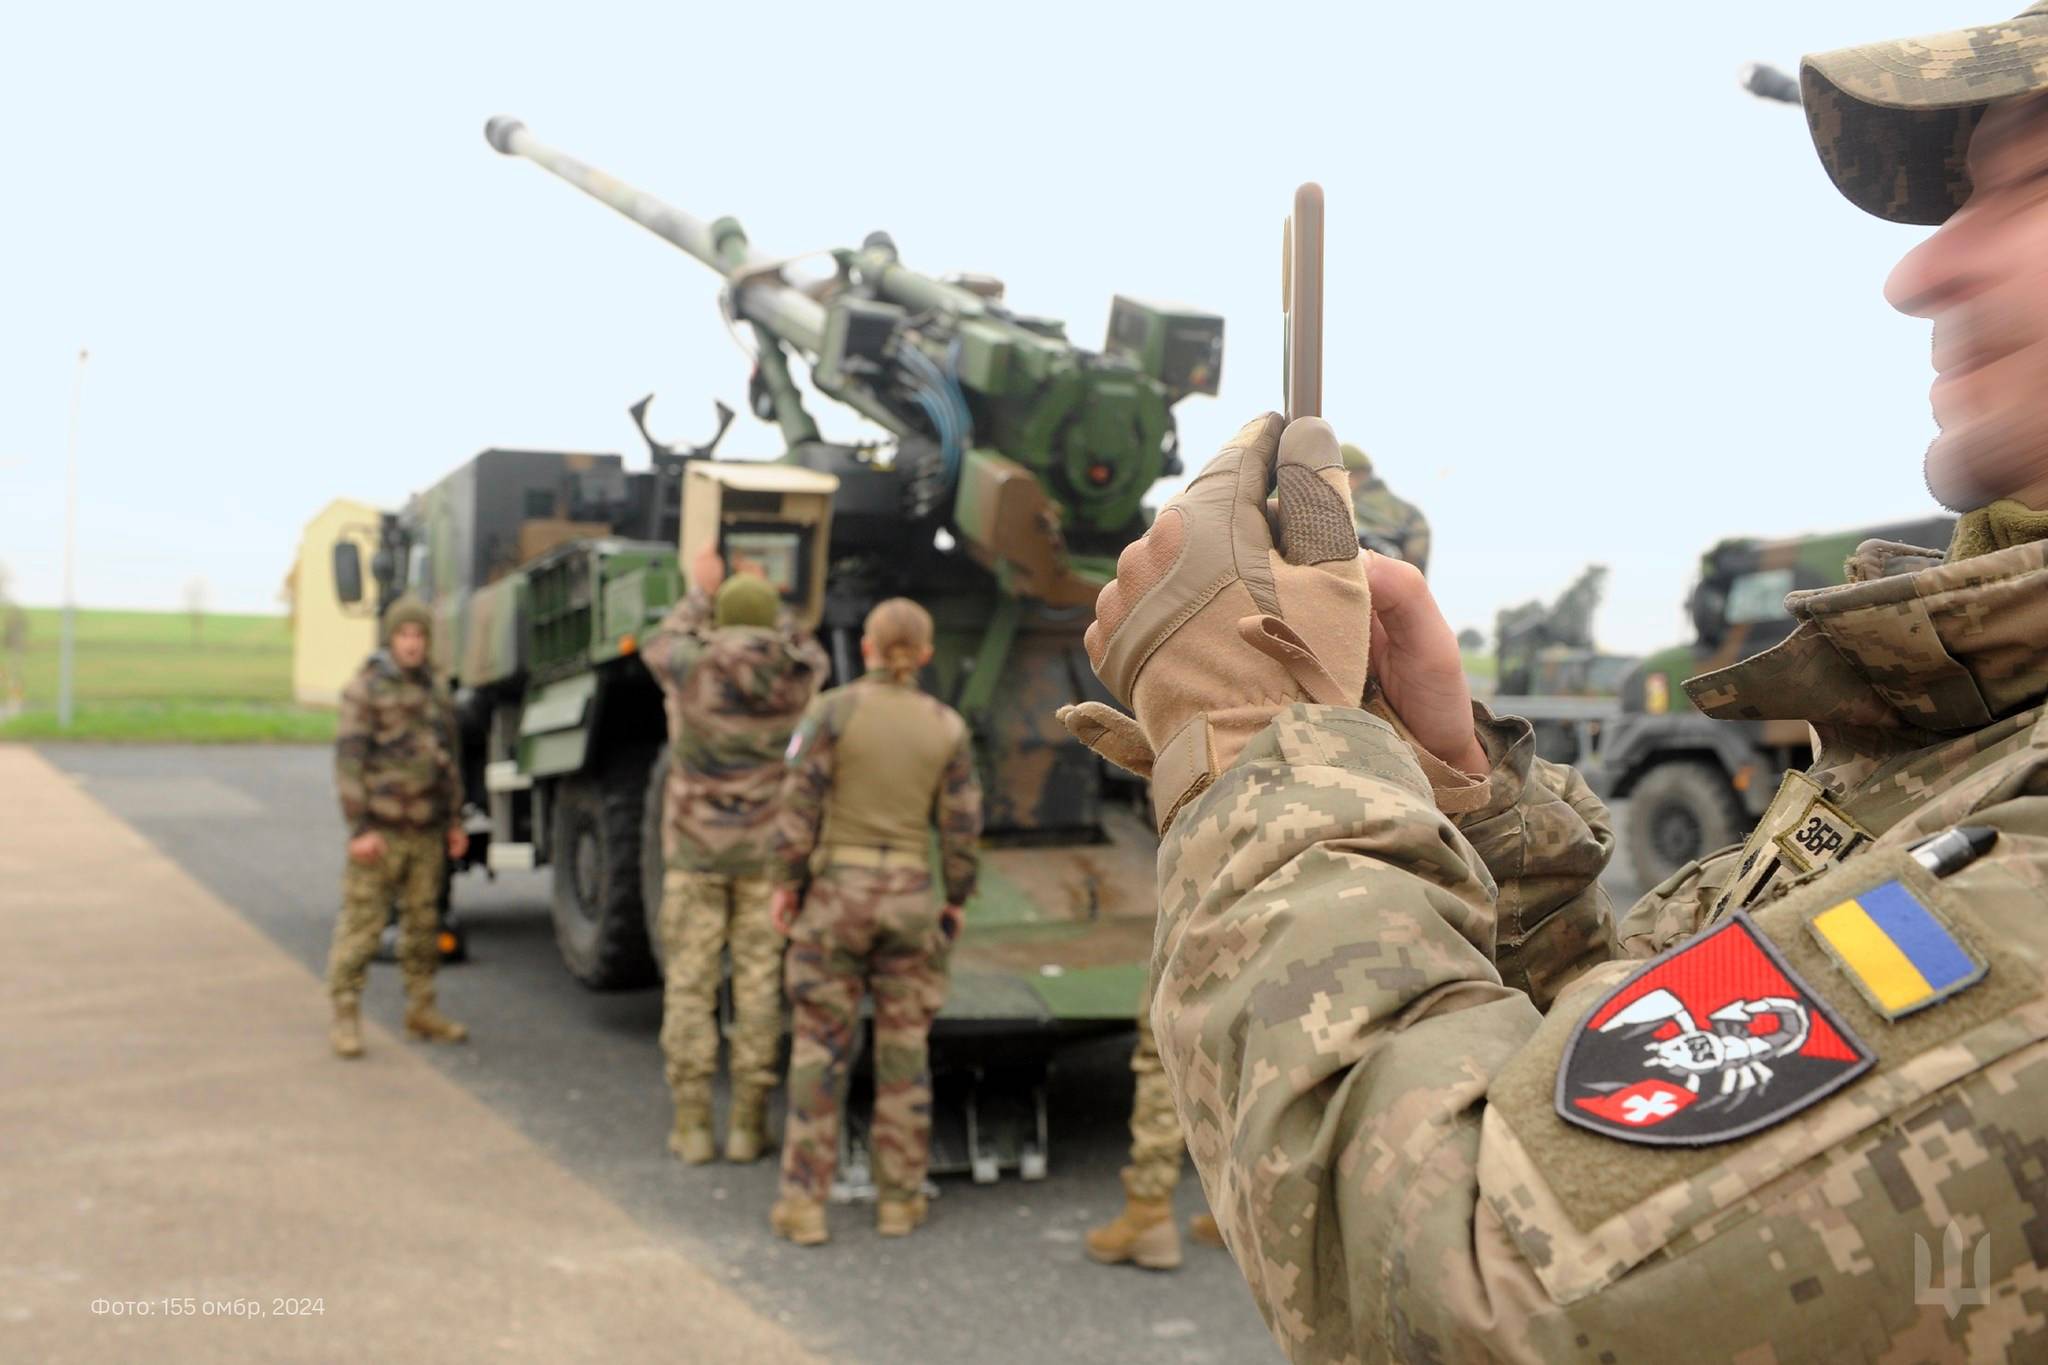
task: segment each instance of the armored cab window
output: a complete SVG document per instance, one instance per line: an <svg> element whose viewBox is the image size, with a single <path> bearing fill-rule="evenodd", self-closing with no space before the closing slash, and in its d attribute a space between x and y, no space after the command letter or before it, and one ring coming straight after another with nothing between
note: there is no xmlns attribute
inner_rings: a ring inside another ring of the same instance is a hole
<svg viewBox="0 0 2048 1365"><path fill-rule="evenodd" d="M1790 567L1758 571L1738 576L1729 587L1725 616L1731 624L1746 624L1786 619L1788 615L1782 601L1794 586L1794 572Z"/></svg>

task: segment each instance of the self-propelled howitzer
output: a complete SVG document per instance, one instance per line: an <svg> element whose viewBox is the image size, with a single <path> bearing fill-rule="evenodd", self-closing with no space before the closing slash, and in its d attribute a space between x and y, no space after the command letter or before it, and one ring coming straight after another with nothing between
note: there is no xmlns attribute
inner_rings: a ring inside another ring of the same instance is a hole
<svg viewBox="0 0 2048 1365"><path fill-rule="evenodd" d="M1058 605L1085 605L1108 574L1104 562L1143 530L1141 498L1160 477L1179 472L1171 405L1190 393L1215 394L1220 377L1222 319L1118 296L1113 302L1106 351L1090 352L1067 341L1063 323L1016 314L1003 306L1001 283L981 276L939 280L904 267L888 234L871 233L859 249L833 249L834 273L822 282L799 284L787 276L784 260L757 252L736 219L705 222L539 141L517 120L501 117L489 121L485 136L499 152L529 159L637 222L718 272L726 280L726 308L752 332L757 362L751 396L757 416L778 422L789 448L786 458L841 477L835 556L872 539L898 552L912 527L945 528L1013 594ZM789 371L791 352L805 360L813 386L891 432L894 448L878 451L822 443Z"/></svg>
<svg viewBox="0 0 2048 1365"><path fill-rule="evenodd" d="M930 277L904 267L887 235L832 253L826 279L800 280L794 263L760 254L733 220L702 221L540 143L514 120L492 119L486 135L498 151L531 159L719 272L724 311L755 359L749 402L782 432L781 463L683 460L679 541L609 541L589 547L574 591L555 591L557 560L538 566L525 633L539 639L539 607L592 603L588 664L536 673L516 697L519 762L503 764L499 784L541 813L528 823L547 832L546 810L578 812L573 797L601 781L609 810L640 815L641 909L659 903L662 708L626 647L685 587L679 566L714 542L731 564L744 554L785 590L822 572L821 603L804 603L832 657L834 683L857 675L862 620L878 599L904 594L927 606L936 621L935 655L920 682L969 720L984 799L982 868L950 963L951 988L933 1030L935 1169L1045 1171L1046 1067L1053 1048L1076 1035L1129 1026L1154 936L1156 842L1138 785L1113 774L1054 719L1064 703L1105 699L1082 647L1096 591L1145 520L1140 500L1157 478L1177 471L1172 405L1187 393L1214 393L1220 373L1221 319L1117 298L1103 353L1071 345L1059 324L1011 312L995 279ZM616 940L614 908L580 895L579 829L561 828L534 857L557 860L558 937L567 945ZM801 359L812 389L880 424L886 439L854 445L821 439L791 369ZM798 534L769 483L829 484L828 513ZM630 974L576 967L600 955L563 952L575 971L593 984L622 984ZM695 486L721 480L716 502Z"/></svg>

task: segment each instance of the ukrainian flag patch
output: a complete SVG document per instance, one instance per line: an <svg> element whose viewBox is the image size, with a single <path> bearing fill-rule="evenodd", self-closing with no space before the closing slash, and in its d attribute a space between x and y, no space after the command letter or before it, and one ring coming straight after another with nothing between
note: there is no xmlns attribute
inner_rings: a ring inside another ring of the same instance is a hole
<svg viewBox="0 0 2048 1365"><path fill-rule="evenodd" d="M1817 940L1845 971L1871 1006L1888 1019L1897 1019L1949 997L1976 983L1986 974L1987 965L1935 911L1898 880L1889 881L1820 912L1807 925Z"/></svg>

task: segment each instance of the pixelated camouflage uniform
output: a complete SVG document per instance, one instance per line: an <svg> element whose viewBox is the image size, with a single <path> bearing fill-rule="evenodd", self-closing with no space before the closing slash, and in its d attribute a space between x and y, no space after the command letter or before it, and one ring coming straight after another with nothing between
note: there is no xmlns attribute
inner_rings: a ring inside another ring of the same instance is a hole
<svg viewBox="0 0 2048 1365"><path fill-rule="evenodd" d="M1468 789L1432 788L1413 752L1367 711L1291 705L1171 824L1162 846L1154 1024L1197 1168L1274 1337L1295 1361L1883 1361L2048 1359L2048 723L2048 542L1943 564L1907 548L1868 542L1851 560L1851 583L1788 598L1798 628L1778 648L1687 685L1704 712L1724 718L1809 720L1818 754L1745 845L1688 865L1642 898L1621 927L1624 956L1609 962L1608 907L1596 881L1614 842L1606 814L1574 772L1534 758L1527 722L1477 714L1492 773ZM1782 1121L1716 1146L1646 1148L1567 1125L1554 1110L1562 1048L1584 1018L1645 956L1681 942L1739 904L1820 999L1877 1055L1869 1073ZM1990 962L1983 981L1895 1021L1874 1010L1806 928L1821 911L1896 877ZM1965 822L2000 831L1990 854L1937 882L1903 852L1914 841ZM1861 835L1844 853L1800 867L1783 841L1820 794ZM1944 1246L1988 1245L1985 1297L1942 1296Z"/></svg>
<svg viewBox="0 0 2048 1365"><path fill-rule="evenodd" d="M949 952L931 876L931 833L936 828L944 905L962 905L972 891L978 869L981 798L967 726L956 711L915 687L875 670L849 685L825 692L807 710L796 736L774 840L776 875L782 885L809 885L793 931L784 971L794 1019L782 1175L783 1194L824 1201L836 1168L840 1115L863 989L874 992L875 1101L872 1146L879 1196L886 1202L919 1198L929 1161L931 1100L927 1034L946 996Z"/></svg>
<svg viewBox="0 0 2048 1365"><path fill-rule="evenodd" d="M735 1018L729 1039L734 1087L772 1090L781 1025L782 941L770 923L767 856L790 733L827 675L829 661L808 634L792 627L712 626L712 600L694 589L643 642L640 655L664 691L671 744L664 799L663 835L666 870L657 926L664 958L664 1008L661 1040L670 1087L680 1098L690 1086L707 1084L717 1068L715 1000L725 951L731 953Z"/></svg>
<svg viewBox="0 0 2048 1365"><path fill-rule="evenodd" d="M446 690L433 678L430 665L402 671L386 650L371 656L342 694L337 727L335 775L342 813L351 838L371 831L383 836L387 853L373 865L348 860L344 873L342 907L331 946L327 986L337 1001L354 1001L364 989L368 968L395 898L399 909L398 961L408 997L416 1003L431 1002L439 955L437 943L438 909L446 868L446 839L459 818L462 798L458 728Z"/></svg>
<svg viewBox="0 0 2048 1365"><path fill-rule="evenodd" d="M1361 546L1403 560L1426 573L1431 543L1429 524L1419 508L1395 496L1373 469L1369 459L1359 447L1347 444L1341 448L1350 485L1354 522Z"/></svg>

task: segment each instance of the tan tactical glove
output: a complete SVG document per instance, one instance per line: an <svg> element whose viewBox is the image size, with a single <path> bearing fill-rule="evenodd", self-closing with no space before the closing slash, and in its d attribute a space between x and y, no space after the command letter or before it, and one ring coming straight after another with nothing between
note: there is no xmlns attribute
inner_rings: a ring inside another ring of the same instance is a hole
<svg viewBox="0 0 2048 1365"><path fill-rule="evenodd" d="M1097 702L1063 707L1058 716L1070 731L1101 756L1153 782L1154 812L1163 831L1181 807L1207 787L1279 710L1299 700L1355 707L1362 702L1368 663L1370 604L1338 441L1325 421L1268 414L1249 423L1162 511L1151 529L1118 557L1117 577L1102 589L1085 643L1092 665L1112 694L1132 707L1136 720ZM1277 523L1270 519L1268 494L1277 483Z"/></svg>

